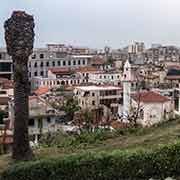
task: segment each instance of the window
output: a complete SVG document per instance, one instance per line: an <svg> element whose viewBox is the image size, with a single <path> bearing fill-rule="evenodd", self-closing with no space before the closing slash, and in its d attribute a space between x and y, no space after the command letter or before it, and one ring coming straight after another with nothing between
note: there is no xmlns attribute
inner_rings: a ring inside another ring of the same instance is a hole
<svg viewBox="0 0 180 180"><path fill-rule="evenodd" d="M76 61L74 59L73 61L73 65L76 65Z"/></svg>
<svg viewBox="0 0 180 180"><path fill-rule="evenodd" d="M47 123L51 123L51 118L49 117L47 117Z"/></svg>
<svg viewBox="0 0 180 180"><path fill-rule="evenodd" d="M46 62L46 66L49 67L49 62Z"/></svg>
<svg viewBox="0 0 180 180"><path fill-rule="evenodd" d="M104 79L106 79L106 76L104 76Z"/></svg>
<svg viewBox="0 0 180 180"><path fill-rule="evenodd" d="M117 75L118 80L119 79L119 75Z"/></svg>
<svg viewBox="0 0 180 180"><path fill-rule="evenodd" d="M42 59L44 58L44 54L40 54L39 58L40 56L40 59Z"/></svg>
<svg viewBox="0 0 180 180"><path fill-rule="evenodd" d="M95 105L95 101L92 101L92 105Z"/></svg>
<svg viewBox="0 0 180 180"><path fill-rule="evenodd" d="M31 68L31 62L29 62L29 68Z"/></svg>
<svg viewBox="0 0 180 180"><path fill-rule="evenodd" d="M33 54L31 57L31 59L36 59L36 54Z"/></svg>
<svg viewBox="0 0 180 180"><path fill-rule="evenodd" d="M85 65L85 60L83 60L83 65Z"/></svg>
<svg viewBox="0 0 180 180"><path fill-rule="evenodd" d="M44 76L44 72L42 70L40 73L41 76Z"/></svg>
<svg viewBox="0 0 180 180"><path fill-rule="evenodd" d="M34 67L37 67L37 62L35 62L34 65Z"/></svg>
<svg viewBox="0 0 180 180"><path fill-rule="evenodd" d="M52 65L53 66L55 66L55 62L53 60Z"/></svg>
<svg viewBox="0 0 180 180"><path fill-rule="evenodd" d="M30 126L34 126L35 122L34 123L34 119L29 119L28 124Z"/></svg>
<svg viewBox="0 0 180 180"><path fill-rule="evenodd" d="M31 77L31 72L29 72L29 77Z"/></svg>
<svg viewBox="0 0 180 180"><path fill-rule="evenodd" d="M92 93L93 98L95 95L95 93Z"/></svg>
<svg viewBox="0 0 180 180"><path fill-rule="evenodd" d="M63 66L66 66L66 61L63 61Z"/></svg>
<svg viewBox="0 0 180 180"><path fill-rule="evenodd" d="M42 61L40 64L40 67L43 67L44 65Z"/></svg>
<svg viewBox="0 0 180 180"><path fill-rule="evenodd" d="M128 71L128 68L126 68L126 71Z"/></svg>
<svg viewBox="0 0 180 180"><path fill-rule="evenodd" d="M61 64L59 60L58 62L58 66L61 66Z"/></svg>
<svg viewBox="0 0 180 180"><path fill-rule="evenodd" d="M34 72L34 76L37 76L37 72Z"/></svg>
<svg viewBox="0 0 180 180"><path fill-rule="evenodd" d="M79 61L78 59L78 65L82 64L81 63L80 59Z"/></svg>
<svg viewBox="0 0 180 180"><path fill-rule="evenodd" d="M0 59L2 59L2 54L0 54Z"/></svg>
<svg viewBox="0 0 180 180"><path fill-rule="evenodd" d="M115 77L111 76L111 80L112 79Z"/></svg>
<svg viewBox="0 0 180 180"><path fill-rule="evenodd" d="M68 65L71 66L71 61L68 61Z"/></svg>

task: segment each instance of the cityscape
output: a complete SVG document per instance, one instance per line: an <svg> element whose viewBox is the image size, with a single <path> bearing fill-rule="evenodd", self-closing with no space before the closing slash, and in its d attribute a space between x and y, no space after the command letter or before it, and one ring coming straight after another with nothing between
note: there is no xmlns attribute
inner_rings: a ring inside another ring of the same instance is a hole
<svg viewBox="0 0 180 180"><path fill-rule="evenodd" d="M130 2L121 6L129 6L128 14L122 23L128 30L124 35L115 33L119 26L112 17L121 10L121 15L126 12L121 8L104 0L104 4L95 3L92 7L90 2L86 5L79 2L68 5L61 3L53 4L58 6L63 5L60 13L54 6L54 17L52 21L52 10L47 15L45 23L40 23L42 17L38 17L39 13L30 6L35 2L29 2L29 10L27 4L22 9L18 4L14 10L8 8L11 12L3 21L3 32L0 32L0 68L0 179L5 180L46 180L89 180L115 180L145 179L152 180L160 179L167 180L175 180L180 178L180 46L178 46L178 40L176 36L176 43L162 43L166 42L173 42L174 34L169 34L166 39L153 41L149 44L155 30L162 39L164 31L171 32L168 28L160 32L156 23L151 30L152 34L146 28L153 23L147 19L154 19L154 13L161 20L161 13L154 11L154 0L152 4L140 3L136 4L132 8ZM141 30L142 36L149 34L144 40L136 40L136 30L131 29L133 34L129 35L129 20L132 15L139 18L139 11L129 12L133 9L138 9L144 6L141 19L143 27L138 24L139 19L134 18L131 23L136 25L137 29ZM60 15L71 14L69 9L76 21L69 23L69 17L63 18L62 24L57 21ZM158 0L157 8L168 17L172 17L173 13L169 16L164 11L162 1ZM77 35L77 41L69 40L65 34L69 32L69 37L75 36L73 30ZM45 0L43 7L49 11L52 4ZM52 33L47 36L45 28L55 28ZM173 7L176 13L175 4L168 3L167 10ZM167 22L163 19L159 24L175 22L169 18ZM62 28L50 27L55 22ZM111 23L116 24L116 30L112 31ZM92 31L92 36L83 36L88 32ZM77 23L84 18L82 27ZM60 38L61 30L65 37ZM90 44L91 39L93 43L94 49ZM153 10L152 15L147 9ZM109 12L109 16L102 17ZM98 27L102 27L100 34ZM84 11L84 17L80 14ZM3 19L6 13L2 13ZM108 30L108 36L104 37ZM32 15L28 10L34 12ZM100 17L98 10L102 13ZM78 10L77 14L72 13ZM48 42L42 45L49 38ZM79 6L84 5L84 9ZM101 42L104 46L100 47ZM43 13L44 9L39 11Z"/></svg>

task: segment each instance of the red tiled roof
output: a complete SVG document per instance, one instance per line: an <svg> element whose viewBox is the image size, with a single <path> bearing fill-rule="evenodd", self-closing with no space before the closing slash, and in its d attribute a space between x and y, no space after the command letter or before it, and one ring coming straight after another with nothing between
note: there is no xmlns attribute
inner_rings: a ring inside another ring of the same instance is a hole
<svg viewBox="0 0 180 180"><path fill-rule="evenodd" d="M8 101L11 99L7 96L0 96L0 105L8 105Z"/></svg>
<svg viewBox="0 0 180 180"><path fill-rule="evenodd" d="M0 85L1 85L3 89L8 89L13 88L13 81L5 78L0 78Z"/></svg>
<svg viewBox="0 0 180 180"><path fill-rule="evenodd" d="M135 101L139 101L140 99L140 102L149 103L156 103L160 102L163 103L169 101L170 101L170 99L166 97L152 91L147 91L149 92L141 92L136 94L132 96Z"/></svg>
<svg viewBox="0 0 180 180"><path fill-rule="evenodd" d="M49 92L49 88L47 87L41 87L33 92L37 95L41 95L46 93Z"/></svg>
<svg viewBox="0 0 180 180"><path fill-rule="evenodd" d="M91 66L88 66L84 67L80 67L75 70L77 72L94 72L98 71L97 68Z"/></svg>
<svg viewBox="0 0 180 180"><path fill-rule="evenodd" d="M52 73L57 74L62 74L66 73L70 73L73 71L69 68L49 68L51 69L47 69L50 70Z"/></svg>
<svg viewBox="0 0 180 180"><path fill-rule="evenodd" d="M180 76L178 75L172 75L170 76L166 76L165 79L170 80L180 80Z"/></svg>
<svg viewBox="0 0 180 180"><path fill-rule="evenodd" d="M94 57L92 60L91 64L94 65L103 65L105 63L104 59L103 59L99 57Z"/></svg>
<svg viewBox="0 0 180 180"><path fill-rule="evenodd" d="M7 144L12 144L13 142L13 135L7 135L5 138L5 139L2 137L0 137L0 144L4 144L2 143ZM4 141L4 142L3 143L3 141Z"/></svg>

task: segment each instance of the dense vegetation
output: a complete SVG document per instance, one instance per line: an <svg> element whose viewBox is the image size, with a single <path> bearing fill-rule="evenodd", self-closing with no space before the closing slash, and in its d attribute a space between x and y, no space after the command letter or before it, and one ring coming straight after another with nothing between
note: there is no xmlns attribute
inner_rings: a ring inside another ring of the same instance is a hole
<svg viewBox="0 0 180 180"><path fill-rule="evenodd" d="M36 179L41 180L58 180L62 179L66 180L79 180L96 179L100 180L121 179L141 179L156 178L161 179L165 178L169 176L174 177L178 177L180 173L180 144L178 143L176 144L162 147L152 152L138 151L124 151L116 150L112 152L103 152L95 154L96 153L85 153L81 155L78 155L55 158L48 158L32 162L23 163L17 164L11 167L5 171L2 175L2 180L32 180Z"/></svg>
<svg viewBox="0 0 180 180"><path fill-rule="evenodd" d="M115 132L103 131L104 132L97 131L94 133L84 133L80 135L68 135L60 133L52 136L43 136L41 146L34 150L36 157L33 161L22 163L15 163L7 156L0 156L0 171L3 172L3 180L14 179L28 179L46 179L44 180L53 179L113 179L125 179L124 177L136 179L149 179L149 177L153 177L159 179L170 176L173 177L179 176L178 172L180 167L180 163L178 155L180 152L180 121L178 118L177 120L171 121L148 128L132 128L122 129Z"/></svg>

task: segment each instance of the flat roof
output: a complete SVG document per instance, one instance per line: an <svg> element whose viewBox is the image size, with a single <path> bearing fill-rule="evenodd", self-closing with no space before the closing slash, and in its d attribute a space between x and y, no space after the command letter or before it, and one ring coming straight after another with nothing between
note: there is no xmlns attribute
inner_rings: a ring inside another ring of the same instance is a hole
<svg viewBox="0 0 180 180"><path fill-rule="evenodd" d="M85 91L94 91L109 90L122 90L122 88L117 86L97 86L94 85L90 86L79 86L75 87L75 89L79 89Z"/></svg>

